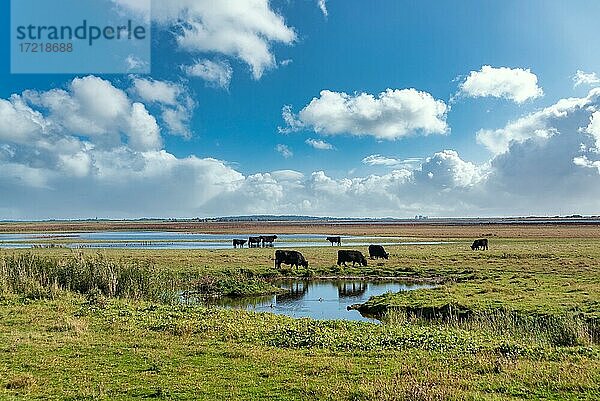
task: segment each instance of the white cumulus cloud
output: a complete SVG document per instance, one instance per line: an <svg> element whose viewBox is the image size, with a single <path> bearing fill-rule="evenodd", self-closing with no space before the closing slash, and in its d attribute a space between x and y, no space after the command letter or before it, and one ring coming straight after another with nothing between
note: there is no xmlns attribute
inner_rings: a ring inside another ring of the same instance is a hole
<svg viewBox="0 0 600 401"><path fill-rule="evenodd" d="M42 114L34 110L22 100L21 96L13 95L9 100L0 99L0 141L2 140L20 143L27 143L39 135L45 130L46 122Z"/></svg>
<svg viewBox="0 0 600 401"><path fill-rule="evenodd" d="M460 93L465 96L470 97L492 97L509 99L517 103L522 103L530 99L534 99L543 96L543 90L538 85L538 77L528 69L503 67L497 68L487 65L483 65L480 71L471 71L469 75L460 86Z"/></svg>
<svg viewBox="0 0 600 401"><path fill-rule="evenodd" d="M449 130L446 121L447 106L443 101L434 99L431 94L413 89L388 89L376 96L370 94L362 93L351 95L345 93L326 90L320 91L320 97L314 99L295 116L289 106L284 107L283 116L288 125L282 131L289 131L303 129L310 129L315 132L327 135L347 134L359 136L373 136L379 139L392 140L414 134L444 134Z"/></svg>
<svg viewBox="0 0 600 401"><path fill-rule="evenodd" d="M487 173L487 165L478 166L473 163L462 160L457 152L453 150L445 150L437 153L426 159L421 166L420 170L414 173L423 179L425 175L431 181L435 183L437 187L441 188L456 187L465 187L472 186L482 181Z"/></svg>
<svg viewBox="0 0 600 401"><path fill-rule="evenodd" d="M37 140L48 140L53 133L61 132L86 138L101 146L113 146L121 142L121 135L125 135L129 141L129 145L139 150L153 150L161 147L161 140L156 120L148 111L144 104L132 101L124 91L113 86L110 82L94 76L72 79L67 90L55 89L46 92L26 91L20 96L14 94L11 98L16 105L27 103L19 115L20 119L36 116L38 122L46 127L45 131L33 130L23 134L32 135L37 132ZM32 113L33 108L38 109Z"/></svg>

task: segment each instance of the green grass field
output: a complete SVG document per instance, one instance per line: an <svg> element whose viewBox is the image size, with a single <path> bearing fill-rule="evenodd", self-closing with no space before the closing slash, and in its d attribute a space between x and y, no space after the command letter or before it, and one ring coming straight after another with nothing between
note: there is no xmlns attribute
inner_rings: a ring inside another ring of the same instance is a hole
<svg viewBox="0 0 600 401"><path fill-rule="evenodd" d="M472 252L467 239L456 238L449 244L432 246L420 245L385 247L391 254L389 261L369 261L367 268L335 266L337 247L301 249L310 262L310 269L275 271L272 249L173 251L128 250L78 251L55 249L0 251L0 399L219 399L442 400L451 399L494 400L519 399L600 400L600 346L598 341L600 310L600 238L539 238L492 238L490 251ZM296 319L273 315L180 304L165 291L197 288L199 283L212 283L216 293L252 294L272 290L268 279L281 276L353 276L396 277L440 282L438 289L381 295L364 304L364 311L383 315L384 324ZM114 287L106 283L107 277L119 278Z"/></svg>

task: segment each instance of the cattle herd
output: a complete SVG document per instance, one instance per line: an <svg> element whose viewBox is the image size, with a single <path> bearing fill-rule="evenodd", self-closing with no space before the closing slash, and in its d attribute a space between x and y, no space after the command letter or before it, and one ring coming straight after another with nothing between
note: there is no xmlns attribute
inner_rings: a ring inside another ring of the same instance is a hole
<svg viewBox="0 0 600 401"><path fill-rule="evenodd" d="M263 235L259 236L249 236L248 240L242 239L233 239L233 249L238 247L243 248L247 242L249 248L258 247L262 247L273 246L273 242L277 239L277 235L272 235L266 236Z"/></svg>
<svg viewBox="0 0 600 401"><path fill-rule="evenodd" d="M282 264L286 264L297 268L301 267L308 268L309 263L304 256L300 252L293 250L275 250L275 268L280 269ZM243 248L247 242L249 248L258 247L273 247L273 242L278 238L277 235L262 235L258 236L251 236L247 239L233 239L233 248ZM338 250L337 261L337 266L347 266L347 263L352 263L352 266L367 266L367 260L361 252L356 250ZM380 245L369 245L368 250L370 259L375 259L382 258L387 260L389 257L389 253L385 251L384 247ZM488 250L488 239L476 239L471 246L471 250ZM341 246L341 236L329 236L325 239L330 242L332 246L335 245Z"/></svg>

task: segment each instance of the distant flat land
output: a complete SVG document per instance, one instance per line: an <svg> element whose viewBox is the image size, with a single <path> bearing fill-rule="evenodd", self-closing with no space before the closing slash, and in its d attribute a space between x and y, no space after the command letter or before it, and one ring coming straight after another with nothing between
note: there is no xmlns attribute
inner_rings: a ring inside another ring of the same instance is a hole
<svg viewBox="0 0 600 401"><path fill-rule="evenodd" d="M133 230L194 232L212 234L257 234L262 233L285 234L299 234L303 233L335 235L384 235L426 238L460 238L483 237L516 238L600 238L600 219L463 219L364 221L360 220L306 221L164 221L62 221L40 222L10 222L0 223L0 233L47 232L127 231Z"/></svg>

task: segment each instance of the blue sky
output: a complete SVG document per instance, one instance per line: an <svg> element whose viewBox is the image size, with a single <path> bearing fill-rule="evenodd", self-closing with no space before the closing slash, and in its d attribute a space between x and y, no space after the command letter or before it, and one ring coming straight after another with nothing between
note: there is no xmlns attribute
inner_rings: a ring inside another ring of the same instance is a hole
<svg viewBox="0 0 600 401"><path fill-rule="evenodd" d="M220 2L220 13L211 12L210 2L180 0L153 5L152 73L148 75L54 74L10 75L9 2L1 4L0 22L6 27L0 41L0 99L5 99L4 114L0 107L0 167L1 219L96 217L184 217L255 213L409 217L418 214L445 216L600 213L597 200L599 167L596 146L600 131L593 122L598 102L595 90L600 61L597 43L600 5L597 1L438 1L434 2L331 0L323 2L327 16L314 0ZM84 102L76 87L110 105L120 90L125 123L111 125L76 102ZM87 121L102 127L102 133L88 134L62 111L49 106L56 89L65 90L73 104L71 113L83 113ZM27 104L27 113L40 112L43 127L13 133L17 116L15 94ZM137 101L157 127L130 122L132 107ZM209 31L208 36L182 42L181 24ZM136 0L114 0L122 9L136 15ZM222 81L206 78L207 65L218 69ZM316 149L306 141L314 140L331 149ZM281 110L288 105L292 119L286 122ZM153 133L141 140L140 125ZM70 144L50 149L45 142L63 143ZM570 98L581 99L566 106L560 100ZM22 95L35 90L41 100ZM379 95L390 88L390 94L384 102ZM343 111L337 108L339 99L346 99ZM114 144L114 137L130 138ZM192 73L194 65L205 74ZM120 165L120 173L108 169ZM551 189L548 182L562 184Z"/></svg>

